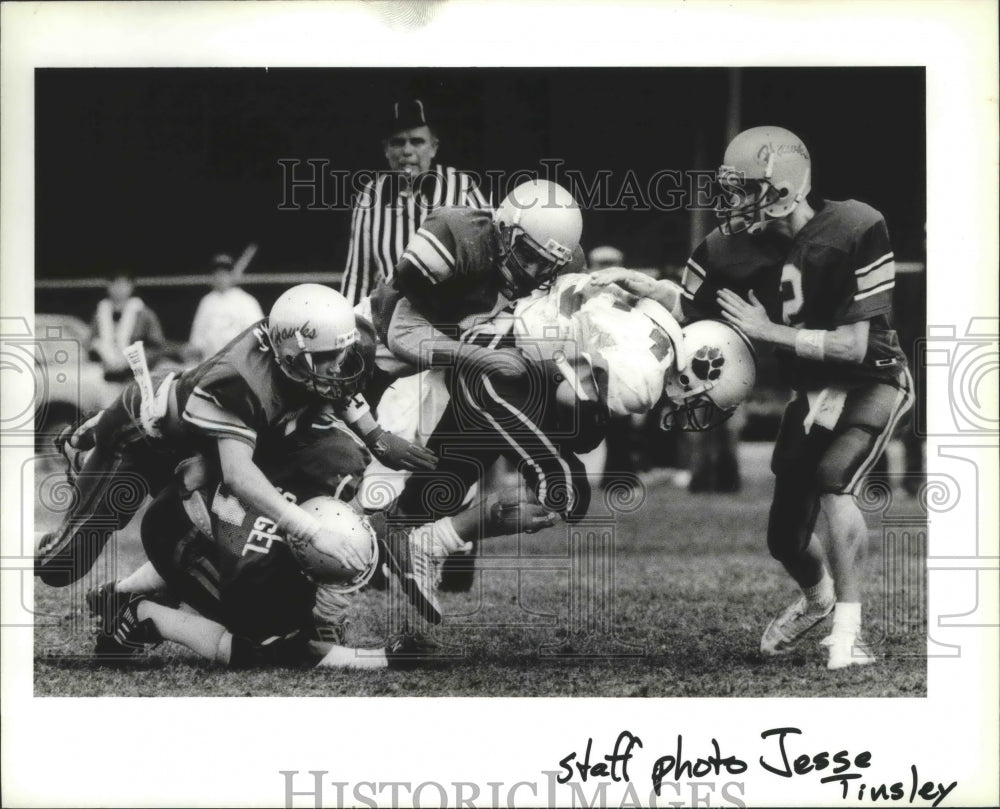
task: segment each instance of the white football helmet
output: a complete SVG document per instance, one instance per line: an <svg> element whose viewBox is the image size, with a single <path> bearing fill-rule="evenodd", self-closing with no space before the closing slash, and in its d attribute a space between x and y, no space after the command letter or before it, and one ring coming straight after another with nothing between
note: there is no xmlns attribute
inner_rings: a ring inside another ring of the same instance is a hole
<svg viewBox="0 0 1000 809"><path fill-rule="evenodd" d="M579 206L571 194L558 184L543 180L535 180L518 185L503 200L497 210L494 221L498 231L500 246L500 271L505 281L504 293L509 299L520 297L552 281L560 268L568 264L579 245L582 229L582 216Z"/></svg>
<svg viewBox="0 0 1000 809"><path fill-rule="evenodd" d="M726 150L722 166L718 170L718 179L722 192L722 198L716 210L722 232L726 235L742 232L757 233L763 228L768 221L788 216L811 189L811 166L809 153L801 139L787 129L771 126L763 126L746 130L735 137Z"/></svg>
<svg viewBox="0 0 1000 809"><path fill-rule="evenodd" d="M378 563L377 533L366 518L347 502L328 496L319 496L306 501L301 506L306 512L315 517L328 532L315 541L307 541L289 537L286 542L293 555L310 578L319 584L334 585L342 592L350 592L361 588L371 579ZM364 568L360 570L342 565L332 553L332 549L324 544L331 533L338 543L354 547L362 559L368 560Z"/></svg>
<svg viewBox="0 0 1000 809"><path fill-rule="evenodd" d="M702 320L687 325L682 331L683 353L686 357L686 365L678 372L675 365L665 376L664 393L668 404L661 419L661 428L666 430L677 428L687 431L703 431L717 426L729 418L740 403L746 399L755 384L756 376L756 353L750 341L735 327L720 320Z"/></svg>
<svg viewBox="0 0 1000 809"><path fill-rule="evenodd" d="M352 307L340 292L319 284L302 284L291 288L280 296L270 311L267 324L269 340L279 366L286 376L303 385L318 396L339 401L355 394L362 383L366 369L363 355L355 349L359 336ZM340 358L335 374L326 373L323 369Z"/></svg>

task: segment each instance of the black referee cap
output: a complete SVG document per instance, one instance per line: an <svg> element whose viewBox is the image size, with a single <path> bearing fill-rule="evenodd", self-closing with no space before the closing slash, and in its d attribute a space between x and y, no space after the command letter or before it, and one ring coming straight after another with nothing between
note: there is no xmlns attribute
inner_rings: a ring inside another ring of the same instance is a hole
<svg viewBox="0 0 1000 809"><path fill-rule="evenodd" d="M383 135L387 137L402 130L412 129L424 126L432 126L427 114L426 104L421 99L408 99L395 102L390 108L388 117L383 127Z"/></svg>

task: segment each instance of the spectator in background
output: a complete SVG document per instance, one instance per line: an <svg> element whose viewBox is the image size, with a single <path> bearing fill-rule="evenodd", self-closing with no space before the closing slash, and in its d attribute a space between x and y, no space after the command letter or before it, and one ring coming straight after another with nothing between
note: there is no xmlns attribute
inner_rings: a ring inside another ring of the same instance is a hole
<svg viewBox="0 0 1000 809"><path fill-rule="evenodd" d="M340 292L355 306L370 294L380 282L390 278L408 242L430 212L437 208L455 205L489 209L490 205L478 188L470 175L439 163L431 165L439 149L439 141L424 103L419 98L394 104L382 129L384 155L390 168L364 185L354 204L348 255Z"/></svg>
<svg viewBox="0 0 1000 809"><path fill-rule="evenodd" d="M603 245L594 248L590 251L587 257L587 261L588 269L592 271L616 267L624 267L624 255L620 249L607 245Z"/></svg>
<svg viewBox="0 0 1000 809"><path fill-rule="evenodd" d="M120 273L108 279L107 296L98 303L92 322L90 353L103 367L105 380L109 382L125 382L131 378L131 371L123 352L128 345L139 340L143 341L149 364L153 366L166 349L166 342L158 316L139 298L134 296L134 281L130 274Z"/></svg>
<svg viewBox="0 0 1000 809"><path fill-rule="evenodd" d="M215 354L241 332L264 317L260 304L254 297L239 287L233 268L234 262L230 255L220 254L213 257L212 290L203 297L196 310L190 335L188 352L192 360L201 361Z"/></svg>

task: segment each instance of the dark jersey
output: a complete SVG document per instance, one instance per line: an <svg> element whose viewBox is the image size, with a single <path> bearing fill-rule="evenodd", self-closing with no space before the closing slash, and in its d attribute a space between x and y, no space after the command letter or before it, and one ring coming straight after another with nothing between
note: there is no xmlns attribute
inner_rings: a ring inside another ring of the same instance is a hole
<svg viewBox="0 0 1000 809"><path fill-rule="evenodd" d="M257 639L311 627L315 587L304 575L285 543L285 537L272 520L246 507L221 484L212 494L210 508L223 623L233 632ZM259 446L255 459L268 477L290 502L301 503L321 494L351 501L370 457L359 440L344 425L329 419L323 422L302 426L271 451Z"/></svg>
<svg viewBox="0 0 1000 809"><path fill-rule="evenodd" d="M380 285L372 295L373 318L378 335L387 346L394 348L394 319L406 318L411 311L450 337L454 337L477 322L485 322L510 303L500 292L502 278L496 268L500 256L490 212L471 208L449 207L432 212L408 243L391 281ZM411 307L399 305L404 298Z"/></svg>
<svg viewBox="0 0 1000 809"><path fill-rule="evenodd" d="M822 362L800 359L791 350L777 349L786 381L799 390L819 389L834 384L852 386L875 380L895 384L906 362L890 320L895 273L894 259L885 221L876 209L856 200L819 202L815 215L792 240L770 232L754 235L743 233L727 237L716 229L696 248L685 269L683 281L685 313L696 316L722 316L715 295L720 288L728 288L746 297L751 289L774 321L798 328L829 330L866 319L870 324L867 354L861 364Z"/></svg>
<svg viewBox="0 0 1000 809"><path fill-rule="evenodd" d="M298 419L304 415L308 418L330 405L287 377L277 365L266 332L266 321L261 321L245 331L214 356L179 376L176 389L179 415L190 433L197 437L232 438L256 447L260 440L272 440L292 432ZM362 354L369 378L374 368L375 340L373 327L366 320L356 318L360 337L354 348Z"/></svg>

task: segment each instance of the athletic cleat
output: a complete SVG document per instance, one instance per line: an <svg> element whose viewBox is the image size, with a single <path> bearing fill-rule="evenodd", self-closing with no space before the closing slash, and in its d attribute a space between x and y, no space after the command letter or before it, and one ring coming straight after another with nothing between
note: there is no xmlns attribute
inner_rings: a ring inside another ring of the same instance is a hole
<svg viewBox="0 0 1000 809"><path fill-rule="evenodd" d="M86 603L91 614L100 620L99 632L104 635L113 635L119 610L125 605L132 595L127 593L118 593L115 589L117 581L110 581L90 590L86 594Z"/></svg>
<svg viewBox="0 0 1000 809"><path fill-rule="evenodd" d="M387 533L386 552L386 560L392 572L399 580L402 588L410 603L418 613L431 624L439 624L442 618L440 607L437 597L439 571L437 562L432 555L413 535L412 530L389 529Z"/></svg>
<svg viewBox="0 0 1000 809"><path fill-rule="evenodd" d="M151 620L139 620L137 612L138 605L148 599L144 596L128 593L119 593L114 590L115 582L108 582L88 592L86 598L89 609L100 621L94 653L103 658L125 658L132 657L146 646L159 644L162 639Z"/></svg>
<svg viewBox="0 0 1000 809"><path fill-rule="evenodd" d="M391 638L385 649L385 654L389 669L404 670L410 670L434 657L436 647L422 635L404 634Z"/></svg>
<svg viewBox="0 0 1000 809"><path fill-rule="evenodd" d="M763 633L760 644L760 652L766 656L780 655L789 652L799 640L832 612L836 602L832 598L828 606L810 607L805 596L801 597L772 620Z"/></svg>
<svg viewBox="0 0 1000 809"><path fill-rule="evenodd" d="M875 663L876 659L858 633L846 632L835 632L821 642L828 648L829 654L827 667L830 671L856 665L861 666Z"/></svg>
<svg viewBox="0 0 1000 809"><path fill-rule="evenodd" d="M75 424L65 425L53 439L53 443L56 449L67 463L66 476L69 483L74 483L83 467L84 463L89 452L95 446L96 438L94 429L100 417L100 412Z"/></svg>

